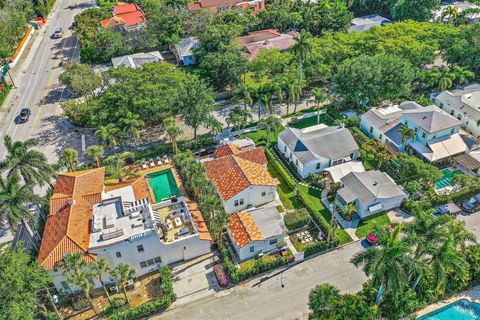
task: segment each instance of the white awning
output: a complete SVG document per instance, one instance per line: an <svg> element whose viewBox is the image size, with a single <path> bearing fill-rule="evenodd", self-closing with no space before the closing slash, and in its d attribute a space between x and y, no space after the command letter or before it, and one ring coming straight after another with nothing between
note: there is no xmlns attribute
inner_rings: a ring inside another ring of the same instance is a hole
<svg viewBox="0 0 480 320"><path fill-rule="evenodd" d="M370 206L368 210L372 213L377 212L383 209L383 205L380 203Z"/></svg>
<svg viewBox="0 0 480 320"><path fill-rule="evenodd" d="M351 172L365 172L365 169L361 161L358 161L354 160L352 161L351 161L324 169L324 171L329 172L332 179L335 183L340 181L341 177L342 178Z"/></svg>
<svg viewBox="0 0 480 320"><path fill-rule="evenodd" d="M417 141L412 141L408 144L414 149L429 161L432 162L448 158L461 153L465 152L469 149L459 134L455 133L448 137L444 137L435 139L428 142L426 146L422 144Z"/></svg>

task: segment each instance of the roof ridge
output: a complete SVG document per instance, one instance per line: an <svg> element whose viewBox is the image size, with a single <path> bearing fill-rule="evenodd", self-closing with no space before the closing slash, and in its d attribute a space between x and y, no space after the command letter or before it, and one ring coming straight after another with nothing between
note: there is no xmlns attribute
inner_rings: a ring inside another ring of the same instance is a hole
<svg viewBox="0 0 480 320"><path fill-rule="evenodd" d="M249 162L253 163L257 164L256 163L246 159L239 157L235 154L232 154L228 156L231 157L232 157L234 161L236 166L239 168L242 175L248 182L249 184L253 184L252 183L245 173L241 165L239 164L238 159L240 159Z"/></svg>

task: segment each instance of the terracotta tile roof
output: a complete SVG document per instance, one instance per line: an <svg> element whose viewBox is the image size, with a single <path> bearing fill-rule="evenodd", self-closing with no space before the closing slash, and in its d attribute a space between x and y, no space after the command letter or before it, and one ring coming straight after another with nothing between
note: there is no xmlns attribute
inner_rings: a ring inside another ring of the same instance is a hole
<svg viewBox="0 0 480 320"><path fill-rule="evenodd" d="M105 186L105 191L109 191L116 190L122 188L126 186L131 186L133 190L136 199L143 199L147 198L150 203L155 203L154 198L146 180L145 176L141 176L141 177L122 182L117 183L112 185Z"/></svg>
<svg viewBox="0 0 480 320"><path fill-rule="evenodd" d="M228 143L215 150L214 154L216 158L220 158L228 155L237 153L241 152L241 148L235 144L232 143Z"/></svg>
<svg viewBox="0 0 480 320"><path fill-rule="evenodd" d="M189 211L191 214L197 229L199 233L199 237L201 240L205 240L212 241L213 239L209 231L206 223L196 203L190 199L186 198L186 200Z"/></svg>
<svg viewBox="0 0 480 320"><path fill-rule="evenodd" d="M100 22L101 26L104 28L111 29L117 27L121 25L125 25L126 23L121 17L115 16L114 17L105 19Z"/></svg>
<svg viewBox="0 0 480 320"><path fill-rule="evenodd" d="M269 173L265 170L266 158L262 148L255 148L255 149L235 154L233 154L205 162L204 165L208 178L212 180L215 184L218 192L224 201L228 200L251 185L274 186L279 184L278 180L271 177Z"/></svg>
<svg viewBox="0 0 480 320"><path fill-rule="evenodd" d="M251 32L248 35L240 37L239 40L240 44L244 46L254 42L263 41L270 39L275 38L281 35L281 34L278 30L274 29L264 29L266 30L262 30Z"/></svg>
<svg viewBox="0 0 480 320"><path fill-rule="evenodd" d="M230 223L229 228L235 242L238 247L240 248L254 241L261 241L265 239L263 235L252 216L247 212L237 212L230 217Z"/></svg>
<svg viewBox="0 0 480 320"><path fill-rule="evenodd" d="M76 172L61 174L58 177L54 192L50 200L50 210L45 227L42 241L38 257L39 262L49 270L54 269L57 262L61 261L66 253L73 252L85 252L84 259L88 261L96 260L96 256L87 252L89 244L89 227L93 209L92 205L101 201L101 194L103 190L103 184L105 172L104 167Z"/></svg>
<svg viewBox="0 0 480 320"><path fill-rule="evenodd" d="M188 9L191 11L197 10L204 9L216 10L218 6L228 6L232 7L239 3L243 1L244 0L201 0L193 2L187 4Z"/></svg>
<svg viewBox="0 0 480 320"><path fill-rule="evenodd" d="M137 11L141 11L140 7L135 3L130 3L128 4L118 5L113 7L113 11L115 15L116 15L133 12Z"/></svg>

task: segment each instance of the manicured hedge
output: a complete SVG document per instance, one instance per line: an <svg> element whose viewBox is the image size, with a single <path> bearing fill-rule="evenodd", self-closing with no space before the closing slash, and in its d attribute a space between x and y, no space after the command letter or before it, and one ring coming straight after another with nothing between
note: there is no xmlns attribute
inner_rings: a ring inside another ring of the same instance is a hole
<svg viewBox="0 0 480 320"><path fill-rule="evenodd" d="M170 268L167 266L160 268L160 279L163 285L164 289L164 296L160 299L152 302L146 303L137 307L133 307L128 309L123 309L118 311L107 317L108 320L137 320L145 318L150 316L156 313L163 311L169 307L172 302L173 294L174 296L173 287L173 279Z"/></svg>
<svg viewBox="0 0 480 320"><path fill-rule="evenodd" d="M322 242L317 242L310 245L304 250L304 256L305 258L310 256L316 253L326 250L331 247L332 247L332 245L326 242L320 241Z"/></svg>
<svg viewBox="0 0 480 320"><path fill-rule="evenodd" d="M254 263L250 267L246 267L237 269L233 263L228 260L224 263L224 267L228 274L229 278L231 282L236 284L247 279L259 274L278 267L284 265L288 262L287 258L282 256L278 256L272 259L267 258L269 257L268 255L256 259Z"/></svg>

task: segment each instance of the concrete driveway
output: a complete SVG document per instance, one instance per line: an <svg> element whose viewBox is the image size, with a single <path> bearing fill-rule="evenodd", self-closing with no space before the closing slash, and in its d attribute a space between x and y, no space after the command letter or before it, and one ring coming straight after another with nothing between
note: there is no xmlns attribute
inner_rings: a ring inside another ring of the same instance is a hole
<svg viewBox="0 0 480 320"><path fill-rule="evenodd" d="M355 267L350 261L352 256L363 249L361 242L354 242L344 247L293 266L275 270L259 279L257 278L228 290L218 292L212 295L181 306L173 305L171 309L158 316L149 319L203 319L207 320L216 319L243 319L247 320L258 319L306 319L308 315L308 296L311 289L318 284L327 282L336 286L343 292L353 293L361 289L363 284L367 279L362 270Z"/></svg>
<svg viewBox="0 0 480 320"><path fill-rule="evenodd" d="M213 272L213 264L218 258L212 253L199 257L173 267L172 271L174 278L173 287L174 285L174 291L177 297L176 306L187 304L213 294L221 290L219 285Z"/></svg>
<svg viewBox="0 0 480 320"><path fill-rule="evenodd" d="M477 240L477 242L480 242L480 212L470 213L462 212L461 214L457 216L457 220L465 221L465 226L467 230L471 232L476 236Z"/></svg>

